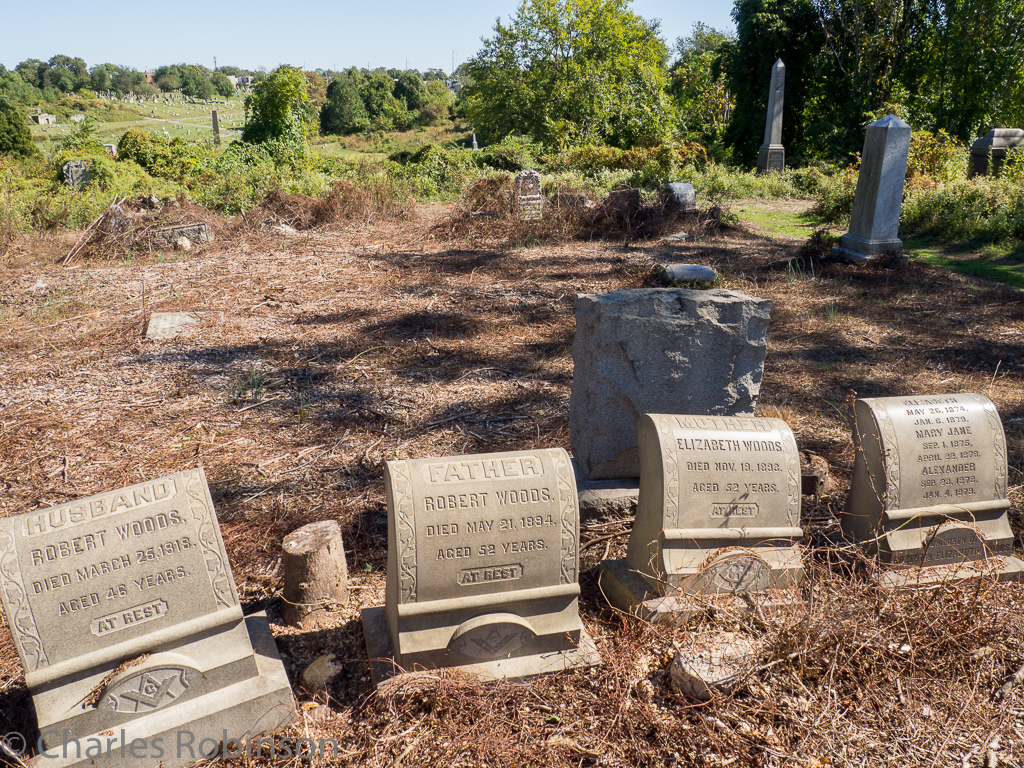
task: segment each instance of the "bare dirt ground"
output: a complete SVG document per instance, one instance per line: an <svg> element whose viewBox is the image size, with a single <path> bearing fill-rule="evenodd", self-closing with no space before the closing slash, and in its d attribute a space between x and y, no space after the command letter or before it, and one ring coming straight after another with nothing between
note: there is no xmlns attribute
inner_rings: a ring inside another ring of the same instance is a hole
<svg viewBox="0 0 1024 768"><path fill-rule="evenodd" d="M1024 294L915 263L896 271L817 264L813 270L764 267L796 255L800 245L733 228L684 247L593 240L552 243L489 236L484 221L470 235L448 240L430 227L448 211L434 206L394 221L361 220L293 234L240 232L192 252L76 260L68 269L57 266L80 233L18 237L3 254L0 272L0 515L13 515L196 466L204 466L246 610L268 610L301 708L294 734L338 739L337 765L408 766L976 766L1024 764L1024 691L1000 699L992 694L1024 663L1023 588L986 581L914 595L878 592L842 555L834 536L854 460L846 414L848 397L979 391L995 400L1007 432L1018 551L1024 415ZM573 301L577 294L641 286L652 265L669 260L710 264L722 275L721 285L774 300L759 413L786 418L802 449L825 457L836 483L829 495L804 497L808 575L804 606L783 617L709 615L688 626L650 628L608 610L593 582L599 559L623 552L630 520L582 521L582 615L604 658L603 667L528 681L484 684L443 672L413 688L378 695L370 682L358 610L383 603L387 529L382 467L386 459L569 445L567 409L572 379ZM336 518L345 532L353 599L333 629L302 634L280 625L280 540L305 522ZM669 689L664 668L676 646L698 631L741 627L765 639L758 670L733 696L700 706ZM0 732L35 733L30 703L10 632L0 629ZM151 312L196 311L202 321L177 340L149 341L143 335ZM340 658L342 674L312 691L300 688L301 670L323 653Z"/></svg>

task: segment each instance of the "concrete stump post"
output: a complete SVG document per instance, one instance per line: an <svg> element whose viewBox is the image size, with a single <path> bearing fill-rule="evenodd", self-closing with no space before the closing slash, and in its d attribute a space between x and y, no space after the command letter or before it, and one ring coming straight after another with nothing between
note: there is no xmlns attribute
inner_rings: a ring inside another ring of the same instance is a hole
<svg viewBox="0 0 1024 768"><path fill-rule="evenodd" d="M340 526L337 521L327 520L306 525L285 537L283 544L284 588L283 617L288 624L306 630L315 629L324 624L334 606L348 604L347 569Z"/></svg>

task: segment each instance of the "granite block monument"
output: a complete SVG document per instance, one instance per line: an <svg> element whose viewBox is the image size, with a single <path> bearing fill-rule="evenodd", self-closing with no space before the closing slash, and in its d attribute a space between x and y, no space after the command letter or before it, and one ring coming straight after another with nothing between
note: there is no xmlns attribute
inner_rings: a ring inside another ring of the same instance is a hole
<svg viewBox="0 0 1024 768"><path fill-rule="evenodd" d="M675 288L652 288L579 295L576 300L576 331L573 347L574 370L569 413L571 443L574 459L590 480L641 477L637 443L637 420L642 413L663 412L709 415L753 414L760 387L766 348L765 338L771 302L728 289L694 290Z"/></svg>
<svg viewBox="0 0 1024 768"><path fill-rule="evenodd" d="M264 615L243 616L203 470L197 469L0 521L0 599L18 651L35 708L43 748L42 764L56 766L137 766L142 758L169 768L199 760L223 742L225 731L234 739L269 731L291 722L297 716L291 689Z"/></svg>
<svg viewBox="0 0 1024 768"><path fill-rule="evenodd" d="M576 488L568 454L562 448L387 462L385 476L388 511L388 562L385 606L362 611L366 642L375 681L380 683L401 672L424 668L459 667L485 678L520 677L599 663L596 649L582 626L578 608L579 528Z"/></svg>
<svg viewBox="0 0 1024 768"><path fill-rule="evenodd" d="M782 142L782 128L785 82L785 66L780 57L772 67L763 144L758 151L757 172L761 174L772 172L781 172L785 167L785 151Z"/></svg>
<svg viewBox="0 0 1024 768"><path fill-rule="evenodd" d="M1005 581L1021 579L1024 563L1012 556L1014 537L1008 518L1006 441L999 416L992 401L977 393L857 399L855 403L853 425L855 460L853 480L841 520L844 535L877 559L884 570L880 582L887 586L911 586L987 573Z"/></svg>
<svg viewBox="0 0 1024 768"><path fill-rule="evenodd" d="M901 253L903 243L898 237L898 232L912 127L891 113L867 126L861 164L848 232L842 236L838 245L832 249L832 257L857 263Z"/></svg>
<svg viewBox="0 0 1024 768"><path fill-rule="evenodd" d="M652 621L696 612L700 608L690 597L790 589L802 580L800 511L801 481L799 457L793 433L783 420L766 418L643 414L637 428L641 469L638 509L624 560L603 561L599 585L614 606Z"/></svg>
<svg viewBox="0 0 1024 768"><path fill-rule="evenodd" d="M1010 150L1020 147L1024 147L1024 129L1010 128L996 128L989 131L983 136L973 142L971 146L971 168L968 176L985 175L998 175Z"/></svg>

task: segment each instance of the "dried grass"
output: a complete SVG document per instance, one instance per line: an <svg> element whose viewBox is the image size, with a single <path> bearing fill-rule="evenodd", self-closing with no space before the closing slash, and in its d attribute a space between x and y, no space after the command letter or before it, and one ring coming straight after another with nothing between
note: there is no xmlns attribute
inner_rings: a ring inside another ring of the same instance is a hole
<svg viewBox="0 0 1024 768"><path fill-rule="evenodd" d="M1020 765L1024 754L1024 692L1015 686L1001 701L993 694L1024 665L1021 586L988 582L889 596L869 586L866 567L837 545L835 518L845 498L853 458L845 402L852 390L862 396L979 391L996 401L1006 430L1013 480L1024 470L1024 303L1019 292L912 263L902 271L867 270L825 265L819 270L764 271L765 264L796 256L798 247L724 229L704 241L674 248L650 241L631 246L571 240L526 249L489 234L446 239L437 233L443 211L420 211L426 219L346 220L291 236L230 229L211 246L174 263L93 255L65 270L56 267L78 236L18 236L0 269L0 516L14 515L199 465L205 466L239 591L250 610L267 608L301 705L302 720L291 733L338 739L338 766L494 766L982 766L999 736L998 765ZM569 445L567 420L575 294L638 286L650 266L669 257L714 266L727 286L773 300L760 412L787 416L801 448L825 458L836 480L834 491L804 500L808 604L788 616L733 617L721 610L686 627L647 627L608 610L594 583L593 569L601 558L622 556L629 520L583 521L581 613L604 658L603 667L520 683L481 683L442 672L423 689L377 695L369 680L358 609L383 603L386 529L382 466L386 459ZM280 542L292 529L322 519L338 519L346 537L353 598L332 629L302 634L281 625L278 614ZM735 695L702 706L673 693L663 672L675 646L697 632L745 628L766 641L757 673ZM0 630L0 732L33 732L32 709L9 631ZM185 336L161 343L143 339L146 318L152 311L196 311L202 322ZM302 692L297 683L304 667L325 652L339 656L345 670L322 689ZM1021 488L1013 487L1011 521L1020 535ZM242 386L255 369L263 381L260 398Z"/></svg>

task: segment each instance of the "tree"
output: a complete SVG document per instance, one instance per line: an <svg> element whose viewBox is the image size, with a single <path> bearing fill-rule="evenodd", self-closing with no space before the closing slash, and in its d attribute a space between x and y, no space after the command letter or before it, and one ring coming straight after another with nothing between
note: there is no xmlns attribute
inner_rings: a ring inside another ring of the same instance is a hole
<svg viewBox="0 0 1024 768"><path fill-rule="evenodd" d="M347 135L368 130L370 126L370 120L353 78L343 75L329 83L326 93L326 101L320 113L320 122L322 133L329 134Z"/></svg>
<svg viewBox="0 0 1024 768"><path fill-rule="evenodd" d="M394 97L394 79L382 70L361 74L358 85L358 89L373 130L386 131L407 129L413 121L403 104Z"/></svg>
<svg viewBox="0 0 1024 768"><path fill-rule="evenodd" d="M706 144L718 143L728 122L734 103L733 96L727 87L721 69L722 49L735 38L697 21L690 36L676 40L676 49L679 59L671 66L669 91L676 103L680 132L685 136L691 136Z"/></svg>
<svg viewBox="0 0 1024 768"><path fill-rule="evenodd" d="M97 92L109 90L111 83L111 74L107 64L98 64L90 69L90 86L92 90Z"/></svg>
<svg viewBox="0 0 1024 768"><path fill-rule="evenodd" d="M15 106L4 97L0 95L0 155L11 154L28 157L39 153L32 140L25 115Z"/></svg>
<svg viewBox="0 0 1024 768"><path fill-rule="evenodd" d="M820 57L826 45L814 0L737 0L732 14L737 26L737 39L721 47L728 90L735 95L735 105L724 140L732 149L736 160L753 166L763 139L772 64L781 57L786 67L784 99L783 142L789 154L795 154L806 147L805 134L813 128L820 131L819 144L833 147L826 154L841 155L849 143L849 133L861 130L859 122L843 116L812 127L807 124L820 119L821 111L814 111L814 118L803 115L808 102L816 98L828 117L827 107L831 106L833 116L842 115L841 101L845 98L839 81L821 82Z"/></svg>
<svg viewBox="0 0 1024 768"><path fill-rule="evenodd" d="M468 115L485 141L497 141L512 132L524 133L548 144L581 143L610 143L623 148L659 140L667 133L669 111L664 91L667 50L660 37L658 21L647 21L629 10L630 0L524 0L509 26L497 20L492 38L484 41L484 47L464 66L471 81L465 89Z"/></svg>
<svg viewBox="0 0 1024 768"><path fill-rule="evenodd" d="M416 72L406 71L399 75L393 87L393 95L405 104L407 110L417 111L421 109L426 102L426 89L424 83Z"/></svg>
<svg viewBox="0 0 1024 768"><path fill-rule="evenodd" d="M235 88L226 75L219 71L212 73L210 79L210 83L216 93L223 97L228 98L235 94Z"/></svg>
<svg viewBox="0 0 1024 768"><path fill-rule="evenodd" d="M300 69L287 65L280 65L267 78L255 84L251 93L245 100L246 121L242 133L242 140L247 143L260 143L272 140L300 141L304 144L307 136L315 133L317 128L315 111L310 102L306 87L306 78Z"/></svg>

